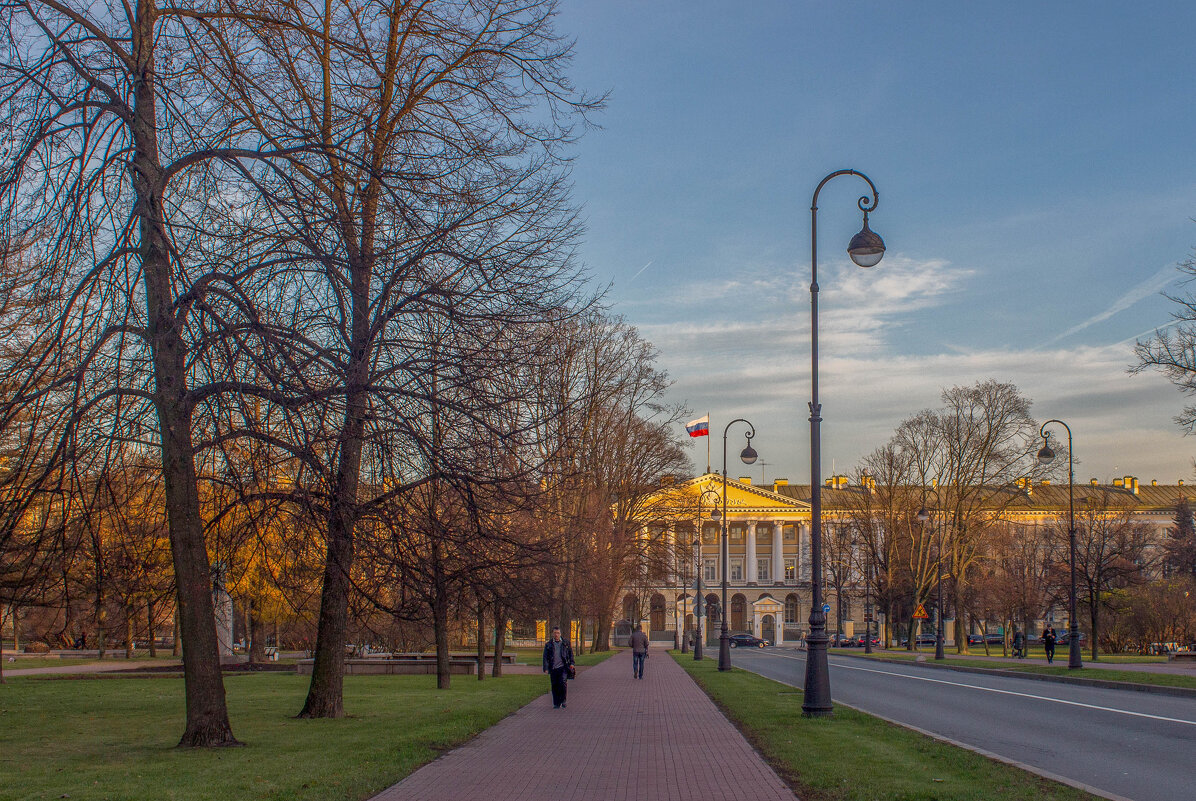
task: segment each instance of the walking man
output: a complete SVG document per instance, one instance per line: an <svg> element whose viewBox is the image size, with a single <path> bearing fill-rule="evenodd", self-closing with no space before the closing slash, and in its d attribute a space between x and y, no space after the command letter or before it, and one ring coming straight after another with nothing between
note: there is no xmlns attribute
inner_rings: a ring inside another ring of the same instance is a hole
<svg viewBox="0 0 1196 801"><path fill-rule="evenodd" d="M642 630L642 626L637 624L636 631L632 633L630 640L633 658L633 678L639 679L643 679L644 663L648 655L648 647L649 641L647 636Z"/></svg>
<svg viewBox="0 0 1196 801"><path fill-rule="evenodd" d="M560 627L553 627L551 634L551 638L546 644L543 656L543 672L549 673L553 705L554 709L566 707L567 679L574 670L574 657L570 643L562 640Z"/></svg>
<svg viewBox="0 0 1196 801"><path fill-rule="evenodd" d="M1042 638L1045 652L1048 664L1053 663L1057 639L1057 635L1052 627L1048 627L1044 633Z"/></svg>

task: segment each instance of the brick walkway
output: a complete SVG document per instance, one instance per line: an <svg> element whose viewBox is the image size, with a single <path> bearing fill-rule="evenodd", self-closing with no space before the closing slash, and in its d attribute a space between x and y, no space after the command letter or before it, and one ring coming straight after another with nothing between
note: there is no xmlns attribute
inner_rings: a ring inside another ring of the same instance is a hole
<svg viewBox="0 0 1196 801"><path fill-rule="evenodd" d="M554 711L547 693L464 745L439 758L375 797L372 801L497 801L539 799L574 801L796 801L794 795L685 672L665 653L655 651L648 660L643 681L631 679L631 654L625 651L590 669L570 683L567 708Z"/></svg>

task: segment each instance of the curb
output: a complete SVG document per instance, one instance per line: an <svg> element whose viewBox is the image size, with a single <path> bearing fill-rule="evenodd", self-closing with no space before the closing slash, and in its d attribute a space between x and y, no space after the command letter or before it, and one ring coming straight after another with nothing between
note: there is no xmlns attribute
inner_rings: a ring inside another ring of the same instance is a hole
<svg viewBox="0 0 1196 801"><path fill-rule="evenodd" d="M1196 698L1196 689L1130 682L1062 676L1001 669L938 664L931 661L915 662L908 660L879 657L867 657L844 654L837 655L877 662L906 665L928 666L937 669L1014 678L1019 678L1097 688L1125 690L1188 698Z"/></svg>

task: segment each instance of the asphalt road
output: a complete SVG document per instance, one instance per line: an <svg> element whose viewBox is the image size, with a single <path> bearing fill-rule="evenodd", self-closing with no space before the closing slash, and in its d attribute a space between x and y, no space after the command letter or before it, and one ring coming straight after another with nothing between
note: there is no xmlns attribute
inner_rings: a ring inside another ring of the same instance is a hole
<svg viewBox="0 0 1196 801"><path fill-rule="evenodd" d="M1101 793L1141 801L1171 801L1196 798L1196 699L960 672L831 655L830 659L833 700L1038 769L1093 788ZM775 649L736 649L732 655L733 665L797 687L804 684L804 652Z"/></svg>

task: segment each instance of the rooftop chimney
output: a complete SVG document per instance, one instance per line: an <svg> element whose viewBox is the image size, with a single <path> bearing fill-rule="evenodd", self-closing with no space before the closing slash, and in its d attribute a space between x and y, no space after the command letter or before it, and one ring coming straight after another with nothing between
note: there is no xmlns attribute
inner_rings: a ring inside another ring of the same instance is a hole
<svg viewBox="0 0 1196 801"><path fill-rule="evenodd" d="M1134 495L1139 495L1139 480L1135 477L1127 477L1127 482L1129 482L1131 490Z"/></svg>
<svg viewBox="0 0 1196 801"><path fill-rule="evenodd" d="M1112 483L1113 487L1124 487L1124 478L1114 478Z"/></svg>
<svg viewBox="0 0 1196 801"><path fill-rule="evenodd" d="M774 492L778 490L779 487L786 486L788 485L788 478L778 478L774 480Z"/></svg>
<svg viewBox="0 0 1196 801"><path fill-rule="evenodd" d="M1158 481L1152 478L1151 482L1151 486L1153 487L1158 486Z"/></svg>
<svg viewBox="0 0 1196 801"><path fill-rule="evenodd" d="M1050 479L1042 479L1041 481L1041 485L1045 486L1049 486L1051 482L1050 483Z"/></svg>
<svg viewBox="0 0 1196 801"><path fill-rule="evenodd" d="M1095 487L1099 485L1099 482L1097 478L1093 478L1091 479L1090 480L1090 485Z"/></svg>
<svg viewBox="0 0 1196 801"><path fill-rule="evenodd" d="M742 483L751 485L751 480L750 476L741 476L737 479Z"/></svg>

